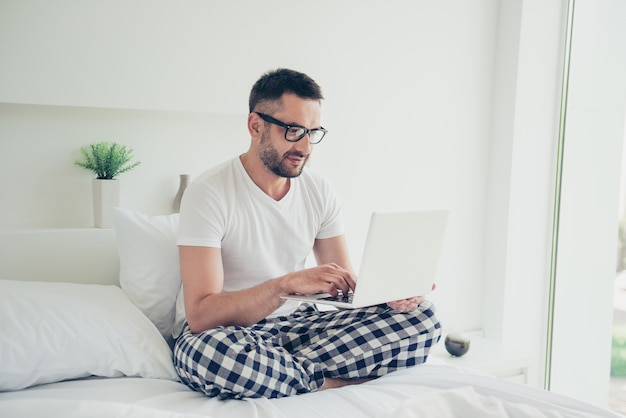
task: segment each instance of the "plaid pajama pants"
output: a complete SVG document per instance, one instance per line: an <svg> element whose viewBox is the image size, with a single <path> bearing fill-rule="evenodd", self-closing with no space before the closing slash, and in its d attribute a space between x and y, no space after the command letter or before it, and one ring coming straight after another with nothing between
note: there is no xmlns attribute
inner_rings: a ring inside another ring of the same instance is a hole
<svg viewBox="0 0 626 418"><path fill-rule="evenodd" d="M407 313L395 311L385 305L357 309L320 312L310 305L303 304L292 315L267 319L249 327L232 326L215 328L193 335L186 325L174 348L175 367L183 383L209 396L224 399L235 399L263 397L276 398L315 391L321 387L326 377L349 379L372 377L378 377L398 369L406 368L425 362L430 350L441 338L441 328L434 312L434 305L425 300L415 311Z"/></svg>

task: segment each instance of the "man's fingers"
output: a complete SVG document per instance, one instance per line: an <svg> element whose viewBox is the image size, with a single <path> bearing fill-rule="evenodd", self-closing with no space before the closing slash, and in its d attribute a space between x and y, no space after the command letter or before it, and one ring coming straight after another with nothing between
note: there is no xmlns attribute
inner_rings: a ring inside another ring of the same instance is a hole
<svg viewBox="0 0 626 418"><path fill-rule="evenodd" d="M330 283L339 291L341 291L341 293L345 294L349 292L351 288L348 281L345 277L341 276L334 276L333 278L332 276Z"/></svg>
<svg viewBox="0 0 626 418"><path fill-rule="evenodd" d="M350 272L335 264L328 265L331 269L330 276L331 280L337 287L342 293L346 293L350 291L355 289L356 285L356 280L352 276Z"/></svg>

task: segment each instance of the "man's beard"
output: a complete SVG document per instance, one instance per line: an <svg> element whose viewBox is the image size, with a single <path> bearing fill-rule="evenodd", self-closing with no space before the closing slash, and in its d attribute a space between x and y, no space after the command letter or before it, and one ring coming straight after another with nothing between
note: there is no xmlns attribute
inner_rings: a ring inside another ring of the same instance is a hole
<svg viewBox="0 0 626 418"><path fill-rule="evenodd" d="M299 167L293 168L288 166L287 158L290 156L305 157L305 155L296 151L291 151L280 156L277 151L273 146L267 132L264 132L260 141L260 158L266 167L275 174L281 177L290 178L298 177L302 172L305 165L308 160L308 154L303 164Z"/></svg>

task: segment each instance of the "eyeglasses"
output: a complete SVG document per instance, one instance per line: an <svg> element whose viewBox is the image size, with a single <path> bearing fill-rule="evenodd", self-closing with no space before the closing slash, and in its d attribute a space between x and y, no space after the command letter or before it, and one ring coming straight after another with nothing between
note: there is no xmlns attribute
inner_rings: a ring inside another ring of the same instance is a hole
<svg viewBox="0 0 626 418"><path fill-rule="evenodd" d="M299 126L294 126L286 124L268 115L258 112L254 112L267 122L285 128L285 132L284 139L290 142L296 142L300 140L308 134L310 144L319 144L327 132L327 130L323 128L306 129L306 128Z"/></svg>

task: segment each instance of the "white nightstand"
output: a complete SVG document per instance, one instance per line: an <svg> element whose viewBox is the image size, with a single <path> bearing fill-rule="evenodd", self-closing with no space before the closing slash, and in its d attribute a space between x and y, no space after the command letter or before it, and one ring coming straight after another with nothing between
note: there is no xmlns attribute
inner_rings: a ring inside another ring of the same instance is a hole
<svg viewBox="0 0 626 418"><path fill-rule="evenodd" d="M529 383L535 362L532 357L519 352L519 351L488 340L480 336L472 336L470 333L470 349L464 356L460 357L451 356L445 349L445 335L443 335L440 341L431 352L431 356L443 361L448 364L468 369L490 374L496 377L520 383Z"/></svg>

